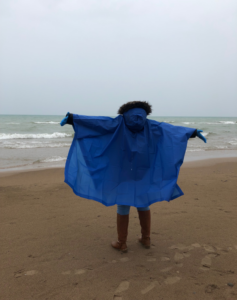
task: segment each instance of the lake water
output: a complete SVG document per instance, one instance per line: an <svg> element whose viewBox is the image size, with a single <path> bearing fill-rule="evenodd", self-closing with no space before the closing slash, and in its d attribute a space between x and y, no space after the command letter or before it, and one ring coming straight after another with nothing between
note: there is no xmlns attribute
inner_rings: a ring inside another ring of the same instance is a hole
<svg viewBox="0 0 237 300"><path fill-rule="evenodd" d="M59 123L64 116L34 115L0 115L0 171L34 168L61 167L65 165L66 158L72 141L74 132L72 126L68 125L61 127ZM210 157L215 157L220 151L224 154L220 156L237 156L237 118L215 117L156 117L152 116L148 118L161 122L167 122L174 125L196 128L203 130L203 134L207 139L207 144L203 143L199 138L189 139L186 155L187 158Z"/></svg>

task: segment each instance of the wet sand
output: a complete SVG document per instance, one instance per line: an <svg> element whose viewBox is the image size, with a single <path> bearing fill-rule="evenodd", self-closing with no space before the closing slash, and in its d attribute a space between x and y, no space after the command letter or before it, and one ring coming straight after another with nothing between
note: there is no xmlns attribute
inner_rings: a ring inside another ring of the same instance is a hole
<svg viewBox="0 0 237 300"><path fill-rule="evenodd" d="M75 196L72 191L63 181L63 169L52 169L11 174L1 174L0 183L0 223L0 263L1 267L0 280L0 299L9 300L33 299L78 300L113 300L153 299L160 300L207 300L237 300L237 158L228 158L186 163L181 170L178 183L186 195L169 203L164 202L151 205L152 220L151 249L144 249L137 242L140 230L136 209L131 208L128 241L129 253L122 254L110 247L110 241L116 238L116 208L104 206L94 201L90 201Z"/></svg>

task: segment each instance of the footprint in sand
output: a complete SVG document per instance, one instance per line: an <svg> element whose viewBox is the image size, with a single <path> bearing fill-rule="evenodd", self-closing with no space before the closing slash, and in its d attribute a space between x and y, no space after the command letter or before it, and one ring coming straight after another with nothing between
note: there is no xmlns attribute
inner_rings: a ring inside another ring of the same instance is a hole
<svg viewBox="0 0 237 300"><path fill-rule="evenodd" d="M122 281L117 288L114 293L114 295L113 299L116 300L122 300L122 296L120 294L125 291L128 290L130 283L127 281Z"/></svg>
<svg viewBox="0 0 237 300"><path fill-rule="evenodd" d="M166 268L161 270L161 272L167 272L173 269L173 267L168 267Z"/></svg>
<svg viewBox="0 0 237 300"><path fill-rule="evenodd" d="M214 258L220 255L217 253L209 253L208 256L212 258Z"/></svg>
<svg viewBox="0 0 237 300"><path fill-rule="evenodd" d="M175 263L176 262L182 260L184 257L184 255L180 253L176 252L174 256Z"/></svg>
<svg viewBox="0 0 237 300"><path fill-rule="evenodd" d="M205 293L212 293L215 289L219 289L217 285L213 284L209 284L211 285L207 285L205 289Z"/></svg>
<svg viewBox="0 0 237 300"><path fill-rule="evenodd" d="M83 269L78 269L80 270L75 270L74 273L76 275L80 275L85 273L87 271Z"/></svg>
<svg viewBox="0 0 237 300"><path fill-rule="evenodd" d="M156 287L159 283L156 281L152 282L149 286L148 285L145 289L141 290L141 292L143 295L147 293Z"/></svg>
<svg viewBox="0 0 237 300"><path fill-rule="evenodd" d="M166 284L174 284L178 282L181 278L177 276L173 277L169 277L163 282Z"/></svg>
<svg viewBox="0 0 237 300"><path fill-rule="evenodd" d="M202 267L209 268L210 268L212 263L211 259L212 258L208 255L204 257L201 262Z"/></svg>
<svg viewBox="0 0 237 300"><path fill-rule="evenodd" d="M24 269L20 269L22 270L17 270L19 271L14 272L14 277L17 278L21 277L23 275Z"/></svg>
<svg viewBox="0 0 237 300"><path fill-rule="evenodd" d="M188 246L187 246L183 244L176 244L178 245L173 245L170 247L169 248L173 250L173 249L177 249L181 251L185 250L188 251L192 250L196 247L192 245Z"/></svg>
<svg viewBox="0 0 237 300"><path fill-rule="evenodd" d="M169 248L173 250L173 249L184 250L188 247L182 244L176 244L178 245L173 245L170 247Z"/></svg>
<svg viewBox="0 0 237 300"><path fill-rule="evenodd" d="M208 252L216 252L216 250L211 246L207 245L203 245L203 248Z"/></svg>
<svg viewBox="0 0 237 300"><path fill-rule="evenodd" d="M147 260L148 262L152 262L156 261L156 258L148 258Z"/></svg>
<svg viewBox="0 0 237 300"><path fill-rule="evenodd" d="M166 257L161 257L161 261L170 261L170 258Z"/></svg>
<svg viewBox="0 0 237 300"><path fill-rule="evenodd" d="M200 248L202 246L198 243L195 243L190 246L197 248Z"/></svg>
<svg viewBox="0 0 237 300"><path fill-rule="evenodd" d="M183 256L186 257L190 257L190 253L183 253Z"/></svg>
<svg viewBox="0 0 237 300"><path fill-rule="evenodd" d="M85 273L87 271L83 269L77 269L79 270L70 271L70 270L62 272L62 275L72 275L70 274L76 275L80 275Z"/></svg>
<svg viewBox="0 0 237 300"><path fill-rule="evenodd" d="M71 271L66 271L62 272L62 275L70 275L71 273Z"/></svg>
<svg viewBox="0 0 237 300"><path fill-rule="evenodd" d="M39 272L35 270L31 270L29 271L25 271L27 272L23 275L30 276L34 275L38 273Z"/></svg>
<svg viewBox="0 0 237 300"><path fill-rule="evenodd" d="M129 261L129 258L127 257L122 258L120 260L121 262L125 262Z"/></svg>

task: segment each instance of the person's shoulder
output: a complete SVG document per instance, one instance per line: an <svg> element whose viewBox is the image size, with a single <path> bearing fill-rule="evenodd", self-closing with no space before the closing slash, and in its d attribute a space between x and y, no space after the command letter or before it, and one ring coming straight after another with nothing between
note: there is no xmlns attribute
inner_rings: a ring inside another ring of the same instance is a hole
<svg viewBox="0 0 237 300"><path fill-rule="evenodd" d="M162 122L157 121L152 119L147 119L147 122L151 125L157 126L161 124Z"/></svg>
<svg viewBox="0 0 237 300"><path fill-rule="evenodd" d="M150 125L151 130L153 130L153 131L158 129L164 132L170 132L168 133L174 132L174 131L176 128L177 127L173 125L165 122L161 122L149 119L148 120L148 121Z"/></svg>
<svg viewBox="0 0 237 300"><path fill-rule="evenodd" d="M155 128L153 129L160 127L158 128L163 128L168 127L165 125L171 125L164 122L160 122L155 120L149 119L147 119L148 122L151 128Z"/></svg>
<svg viewBox="0 0 237 300"><path fill-rule="evenodd" d="M95 120L108 121L119 120L123 118L121 117L123 116L119 115L117 117L101 116L95 116L81 115L73 114L73 118L75 119L88 120L88 121L91 120Z"/></svg>

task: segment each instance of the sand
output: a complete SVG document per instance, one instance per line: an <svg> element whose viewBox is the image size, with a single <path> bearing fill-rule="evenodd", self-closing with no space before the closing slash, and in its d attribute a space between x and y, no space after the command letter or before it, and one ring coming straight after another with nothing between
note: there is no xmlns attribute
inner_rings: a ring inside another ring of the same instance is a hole
<svg viewBox="0 0 237 300"><path fill-rule="evenodd" d="M170 202L157 203L151 206L152 220L151 249L144 249L137 241L140 231L136 208L131 208L128 241L129 253L122 254L110 247L110 241L116 238L116 207L108 208L94 201L90 201L75 196L72 191L63 181L63 169L52 169L11 174L1 174L0 183L0 220L1 224L0 245L0 299L25 300L31 299L82 300L124 300L128 299L185 300L199 299L232 300L237 299L237 158L188 163L182 167L178 182L185 194L180 198Z"/></svg>

